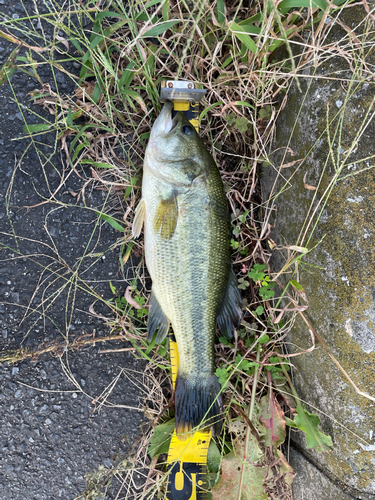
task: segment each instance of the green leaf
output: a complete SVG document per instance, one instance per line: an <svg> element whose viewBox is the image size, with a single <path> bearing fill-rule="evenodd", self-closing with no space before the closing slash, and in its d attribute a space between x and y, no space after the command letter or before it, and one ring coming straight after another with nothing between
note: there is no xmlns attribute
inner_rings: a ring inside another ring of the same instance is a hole
<svg viewBox="0 0 375 500"><path fill-rule="evenodd" d="M215 374L218 378L219 382L222 386L226 384L226 383L230 377L230 375L227 368L217 368L215 372Z"/></svg>
<svg viewBox="0 0 375 500"><path fill-rule="evenodd" d="M265 120L270 119L272 111L271 110L271 114L267 109L260 109L259 111L259 115L260 119Z"/></svg>
<svg viewBox="0 0 375 500"><path fill-rule="evenodd" d="M128 260L130 256L132 249L134 245L134 241L132 240L131 240L128 245L126 250L123 256L122 257L121 261L120 261L122 266L124 266Z"/></svg>
<svg viewBox="0 0 375 500"><path fill-rule="evenodd" d="M238 288L244 290L249 286L249 282L243 278L239 278L238 281Z"/></svg>
<svg viewBox="0 0 375 500"><path fill-rule="evenodd" d="M130 62L127 66L122 75L118 85L120 90L123 89L127 90L135 74L134 70L133 72L132 70L135 65L135 63L134 62Z"/></svg>
<svg viewBox="0 0 375 500"><path fill-rule="evenodd" d="M165 357L166 353L167 355L167 350L163 347L159 345L158 348L157 352L161 357ZM143 309L140 311L148 311L144 309Z"/></svg>
<svg viewBox="0 0 375 500"><path fill-rule="evenodd" d="M53 124L49 124L43 123L45 124L26 125L23 128L23 132L26 133L33 133L37 132L46 131L50 129L52 125Z"/></svg>
<svg viewBox="0 0 375 500"><path fill-rule="evenodd" d="M265 270L267 266L265 265L267 264L263 264L255 263L253 267L254 270L258 272L261 271Z"/></svg>
<svg viewBox="0 0 375 500"><path fill-rule="evenodd" d="M260 343L258 344L264 344L268 342L270 338L266 333L265 335L264 335L260 337L258 342Z"/></svg>
<svg viewBox="0 0 375 500"><path fill-rule="evenodd" d="M277 356L273 356L269 358L269 362L272 363L279 363L279 357Z"/></svg>
<svg viewBox="0 0 375 500"><path fill-rule="evenodd" d="M244 101L237 101L233 103L238 106L244 106L248 107L252 109L256 109L252 105Z"/></svg>
<svg viewBox="0 0 375 500"><path fill-rule="evenodd" d="M261 28L257 26L255 26L248 22L241 22L240 21L239 26L243 28L246 33L253 34L257 35L261 33Z"/></svg>
<svg viewBox="0 0 375 500"><path fill-rule="evenodd" d="M169 19L170 15L170 11L169 0L165 0L162 7L162 16L164 21L166 21Z"/></svg>
<svg viewBox="0 0 375 500"><path fill-rule="evenodd" d="M318 415L310 413L305 407L304 405L298 405L296 415L294 416L294 420L286 419L286 423L291 427L301 429L306 435L307 448L315 448L319 451L329 451L333 444L331 437L321 432L318 427L320 422Z"/></svg>
<svg viewBox="0 0 375 500"><path fill-rule="evenodd" d="M260 264L256 263L248 274L248 277L252 279L255 283L258 281L263 280L265 279L265 275L264 270L266 269L266 265L264 264Z"/></svg>
<svg viewBox="0 0 375 500"><path fill-rule="evenodd" d="M216 444L212 439L210 443L207 456L207 466L208 472L214 473L218 473L220 469L221 458L221 454Z"/></svg>
<svg viewBox="0 0 375 500"><path fill-rule="evenodd" d="M17 65L15 63L16 60L22 60L22 58L17 56L21 46L17 46L12 52L2 67L0 71L0 86L4 84L14 73L17 69ZM7 37L1 30L0 32L0 36L4 36L4 38L8 38Z"/></svg>
<svg viewBox="0 0 375 500"><path fill-rule="evenodd" d="M272 289L271 291L268 287L261 287L259 290L259 295L265 300L267 300L273 297L274 297L275 293Z"/></svg>
<svg viewBox="0 0 375 500"><path fill-rule="evenodd" d="M251 125L246 117L237 117L235 121L234 128L238 130L240 133L244 133Z"/></svg>
<svg viewBox="0 0 375 500"><path fill-rule="evenodd" d="M242 26L243 25L254 25L254 24L262 19L262 13L259 13L249 18L239 21L239 23L238 24Z"/></svg>
<svg viewBox="0 0 375 500"><path fill-rule="evenodd" d="M249 210L246 210L243 214L239 215L238 218L241 222L245 223L249 212Z"/></svg>
<svg viewBox="0 0 375 500"><path fill-rule="evenodd" d="M127 187L127 188L124 195L124 200L126 200L131 193L133 189L133 186L135 186L137 182L137 177L133 177L130 183L131 185Z"/></svg>
<svg viewBox="0 0 375 500"><path fill-rule="evenodd" d="M72 111L70 107L69 107L67 115L67 123L68 127L73 127L73 122Z"/></svg>
<svg viewBox="0 0 375 500"><path fill-rule="evenodd" d="M99 21L97 20L101 20L105 17L115 17L126 20L126 18L124 15L114 11L103 11L98 13L97 13L95 17L95 22Z"/></svg>
<svg viewBox="0 0 375 500"><path fill-rule="evenodd" d="M163 424L158 425L155 429L149 445L148 450L149 455L153 458L163 453L168 453L169 448L171 439L175 426L175 418Z"/></svg>
<svg viewBox="0 0 375 500"><path fill-rule="evenodd" d="M78 145L76 148L72 157L72 162L74 162L78 156L81 150L85 148L90 149L90 145L88 141L83 136L83 143L78 144Z"/></svg>
<svg viewBox="0 0 375 500"><path fill-rule="evenodd" d="M91 51L98 45L103 41L105 40L104 36L100 34L94 37L90 43L89 48ZM86 53L83 59L83 62L87 62L84 60L87 53ZM89 57L91 56L91 55L88 51ZM88 58L87 59L88 61Z"/></svg>
<svg viewBox="0 0 375 500"><path fill-rule="evenodd" d="M291 285L297 289L297 291L303 291L303 289L302 285L295 280L290 280Z"/></svg>
<svg viewBox="0 0 375 500"><path fill-rule="evenodd" d="M246 371L247 370L251 367L253 362L251 362L245 359L243 359L241 354L237 354L235 359L235 363L238 369L242 371Z"/></svg>
<svg viewBox="0 0 375 500"><path fill-rule="evenodd" d="M84 159L79 162L79 163L84 164L89 164L97 168L102 168L113 169L114 167L108 163L96 162L92 160L86 159Z"/></svg>
<svg viewBox="0 0 375 500"><path fill-rule="evenodd" d="M284 0L279 4L278 5L278 9L283 10L283 9L288 10L292 9L293 8L311 8L309 7L318 8L324 10L327 8L328 4L325 0Z"/></svg>
<svg viewBox="0 0 375 500"><path fill-rule="evenodd" d="M73 151L77 142L81 139L87 143L87 147L90 147L90 143L86 139L84 134L87 129L91 128L95 128L103 130L112 133L111 129L102 123L100 124L93 123L84 124L77 134L70 145L69 150L71 152ZM72 161L74 161L74 156Z"/></svg>
<svg viewBox="0 0 375 500"><path fill-rule="evenodd" d="M224 103L220 101L215 103L210 106L205 107L199 117L199 124L201 124L201 122L204 117L211 109L215 107L223 104Z"/></svg>
<svg viewBox="0 0 375 500"><path fill-rule="evenodd" d="M117 292L116 288L114 286L111 282L110 280L109 285L112 293L114 296Z"/></svg>
<svg viewBox="0 0 375 500"><path fill-rule="evenodd" d="M217 0L217 13L216 11L217 20L219 24L223 24L225 21L225 4L224 0Z"/></svg>
<svg viewBox="0 0 375 500"><path fill-rule="evenodd" d="M219 337L219 341L223 344L228 346L232 348L235 346L231 343L229 341L226 337Z"/></svg>
<svg viewBox="0 0 375 500"><path fill-rule="evenodd" d="M121 93L127 97L129 96L137 102L141 107L143 111L147 112L146 104L145 103L141 96L135 91L129 89ZM128 100L130 103L129 99Z"/></svg>
<svg viewBox="0 0 375 500"><path fill-rule="evenodd" d="M257 315L259 315L263 314L264 310L263 306L258 306L256 310L255 311Z"/></svg>
<svg viewBox="0 0 375 500"><path fill-rule="evenodd" d="M143 10L145 11L149 8L153 6L164 2L166 0L151 0L145 5Z"/></svg>
<svg viewBox="0 0 375 500"><path fill-rule="evenodd" d="M160 35L178 23L181 23L181 20L177 19L173 20L171 20L159 23L151 28L142 35L142 38L151 38L156 37Z"/></svg>
<svg viewBox="0 0 375 500"><path fill-rule="evenodd" d="M97 211L95 211L95 213L117 230L123 232L125 231L124 227L119 224L114 218L110 216Z"/></svg>
<svg viewBox="0 0 375 500"><path fill-rule="evenodd" d="M274 288L274 287L276 284L277 283L272 281L268 281L269 279L269 277L267 276L265 281L265 285L263 286L265 286L269 289Z"/></svg>
<svg viewBox="0 0 375 500"><path fill-rule="evenodd" d="M83 54L83 50L78 40L79 39L73 38L68 38L68 42L69 40L75 47L81 55ZM77 60L76 62L78 62Z"/></svg>
<svg viewBox="0 0 375 500"><path fill-rule="evenodd" d="M93 93L92 98L95 104L97 104L101 93L100 83L96 82Z"/></svg>
<svg viewBox="0 0 375 500"><path fill-rule="evenodd" d="M255 43L251 38L240 25L237 24L233 21L231 21L228 26L233 35L235 35L251 52L256 53L257 51L257 47Z"/></svg>

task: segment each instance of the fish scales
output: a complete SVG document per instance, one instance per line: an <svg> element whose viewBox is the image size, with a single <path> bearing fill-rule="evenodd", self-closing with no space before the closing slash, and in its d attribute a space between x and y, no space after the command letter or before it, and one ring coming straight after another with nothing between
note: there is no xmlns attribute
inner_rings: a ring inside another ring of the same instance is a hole
<svg viewBox="0 0 375 500"><path fill-rule="evenodd" d="M219 172L216 165L196 132L181 112L172 117L172 104L167 102L152 129L145 157L142 187L142 199L137 208L133 228L134 237L139 236L143 222L145 227L145 254L147 267L153 282L148 323L149 341L157 331L156 340L160 342L165 338L171 322L176 339L179 355L179 366L175 389L176 429L180 438L204 421L203 426L210 426L215 435L220 431L222 415L221 387L215 375L214 350L214 339L217 321L223 334L230 336L233 328L240 324L242 302L230 261L227 205Z"/></svg>
<svg viewBox="0 0 375 500"><path fill-rule="evenodd" d="M154 197L155 202L147 206L146 223L146 261L153 283L153 291L163 311L172 324L178 347L180 363L179 373L188 373L195 369L197 378L203 373L212 374L213 360L213 343L217 312L222 300L228 277L229 251L227 221L225 214L226 206L222 206L219 215L210 209L210 200L205 183L198 183L191 191L177 195L178 213L177 225L172 238L165 240L155 231L153 226L158 200ZM159 179L153 177L153 182L148 183L142 194L147 199L155 193L165 191L165 187ZM212 180L216 182L220 191L221 178Z"/></svg>

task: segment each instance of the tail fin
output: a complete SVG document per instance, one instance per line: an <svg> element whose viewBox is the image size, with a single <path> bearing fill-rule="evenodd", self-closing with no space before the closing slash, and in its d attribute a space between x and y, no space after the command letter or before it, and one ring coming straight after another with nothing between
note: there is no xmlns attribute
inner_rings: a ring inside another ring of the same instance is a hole
<svg viewBox="0 0 375 500"><path fill-rule="evenodd" d="M208 378L198 378L191 380L178 375L176 381L175 391L176 427L176 432L178 437L183 440L185 435L190 432L193 428L200 426L204 429L210 427L214 436L220 434L223 419L222 410L222 400L220 392L221 388L217 378L214 374Z"/></svg>

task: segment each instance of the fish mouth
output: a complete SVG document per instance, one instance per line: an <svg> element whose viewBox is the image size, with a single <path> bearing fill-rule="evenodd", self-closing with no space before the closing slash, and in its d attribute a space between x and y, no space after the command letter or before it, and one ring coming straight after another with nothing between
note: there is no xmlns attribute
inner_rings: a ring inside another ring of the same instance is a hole
<svg viewBox="0 0 375 500"><path fill-rule="evenodd" d="M174 106L172 102L168 100L165 104L160 115L161 123L160 132L166 135L174 130L178 124L180 120L180 114L178 111L173 117Z"/></svg>
<svg viewBox="0 0 375 500"><path fill-rule="evenodd" d="M165 109L166 117L164 131L165 134L169 133L172 130L173 126L173 107L174 107L172 102L168 102L164 104L163 113Z"/></svg>

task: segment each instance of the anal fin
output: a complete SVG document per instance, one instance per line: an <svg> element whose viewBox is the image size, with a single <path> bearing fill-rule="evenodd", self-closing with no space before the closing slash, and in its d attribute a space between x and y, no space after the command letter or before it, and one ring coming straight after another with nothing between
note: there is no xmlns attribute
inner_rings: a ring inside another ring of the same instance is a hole
<svg viewBox="0 0 375 500"><path fill-rule="evenodd" d="M156 343L161 343L167 335L169 329L170 323L169 319L165 316L157 299L153 291L150 298L150 307L148 317L147 329L148 333L148 341L151 342L157 329L158 331L156 338Z"/></svg>
<svg viewBox="0 0 375 500"><path fill-rule="evenodd" d="M242 300L240 292L238 288L238 282L233 270L232 265L230 267L226 292L217 317L218 326L222 335L229 339L233 337L233 327L238 328L240 324L242 316Z"/></svg>

